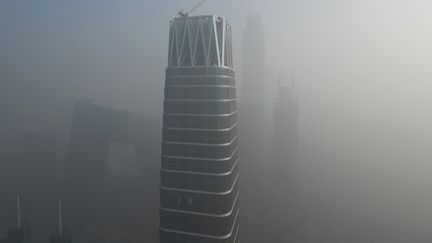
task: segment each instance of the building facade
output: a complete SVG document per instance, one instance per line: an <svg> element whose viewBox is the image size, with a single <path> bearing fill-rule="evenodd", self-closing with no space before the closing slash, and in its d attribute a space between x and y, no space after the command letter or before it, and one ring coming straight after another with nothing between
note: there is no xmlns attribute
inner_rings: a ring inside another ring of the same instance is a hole
<svg viewBox="0 0 432 243"><path fill-rule="evenodd" d="M306 232L308 228L305 210L299 202L297 190L298 184L298 149L299 145L298 140L298 130L299 108L294 87L278 86L278 96L274 103L273 113L274 123L273 162L271 168L271 173L272 177L269 180L269 187L267 191L269 201L268 205L269 209L266 215L264 233L266 236L266 242L272 243L285 242L310 242Z"/></svg>
<svg viewBox="0 0 432 243"><path fill-rule="evenodd" d="M236 90L233 67L231 29L225 18L211 15L207 16L175 17L170 23L168 67L166 73L164 96L163 130L161 172L160 203L160 243L213 243L238 242L239 228L238 147L237 124Z"/></svg>
<svg viewBox="0 0 432 243"><path fill-rule="evenodd" d="M274 156L272 174L274 175L272 187L278 190L277 195L283 198L283 199L277 201L283 201L283 205L288 206L288 204L293 205L297 199L298 175L298 154L299 144L298 123L300 111L295 93L294 87L280 86L278 92L278 97L274 104L274 142L273 146L274 150Z"/></svg>
<svg viewBox="0 0 432 243"><path fill-rule="evenodd" d="M72 239L71 228L67 226L62 226L62 230L61 233L59 229L58 229L53 233L50 236L50 243L72 243Z"/></svg>
<svg viewBox="0 0 432 243"><path fill-rule="evenodd" d="M130 181L124 179L131 179L134 175L125 173L123 177L112 180L110 172L118 168L111 168L110 160L114 154L121 157L123 163L134 169L142 183L158 185L159 181L157 174L159 169L160 147L160 140L151 139L160 135L160 123L158 119L145 115L141 115L128 111L95 104L89 101L79 101L75 103L69 141L67 159L65 168L64 199L68 207L64 212L74 230L84 225L95 218L99 212L94 209L106 204L102 199L108 195L112 195L114 188L117 189L123 186L130 186ZM120 151L114 148L127 148L126 155L131 157L123 157ZM157 190L153 196L157 197Z"/></svg>
<svg viewBox="0 0 432 243"><path fill-rule="evenodd" d="M7 238L3 239L0 239L0 243L31 243L32 241L32 229L31 224L29 221L25 220L20 220L19 218L19 222L18 225L14 225L13 227L9 228Z"/></svg>
<svg viewBox="0 0 432 243"><path fill-rule="evenodd" d="M265 38L265 29L261 17L249 15L246 20L246 26L243 35L243 47L242 52L243 60L243 77L241 89L241 98L244 103L249 104L261 112L264 108L265 72L266 67Z"/></svg>
<svg viewBox="0 0 432 243"><path fill-rule="evenodd" d="M242 64L243 74L241 96L241 101L239 104L240 115L239 119L240 129L241 150L240 155L243 162L241 182L242 188L241 200L242 204L242 213L241 217L242 225L242 229L241 242L256 243L264 242L264 238L262 238L263 219L267 210L264 205L269 201L265 198L265 184L264 175L268 166L264 166L269 161L267 148L269 140L266 130L266 126L270 125L269 120L270 114L266 114L266 110L265 91L265 30L260 16L249 16L246 20L246 27L243 34L243 48L242 52L243 60Z"/></svg>

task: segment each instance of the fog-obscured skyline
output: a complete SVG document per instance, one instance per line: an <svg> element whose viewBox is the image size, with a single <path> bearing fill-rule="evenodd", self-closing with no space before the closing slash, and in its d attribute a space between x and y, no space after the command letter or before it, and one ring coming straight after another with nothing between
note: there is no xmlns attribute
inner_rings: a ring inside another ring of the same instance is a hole
<svg viewBox="0 0 432 243"><path fill-rule="evenodd" d="M277 78L281 75L283 84L290 85L294 76L301 113L300 117L301 169L305 201L322 201L322 207L337 211L334 221L370 220L377 225L375 231L397 229L409 238L423 242L432 237L428 231L432 226L431 204L432 116L430 108L432 104L432 53L431 2L426 0L347 0L260 1L232 0L209 0L193 14L214 14L226 17L233 27L234 66L239 88L248 80L242 80L242 40L246 16L260 15L266 31L266 73L265 96L267 108L271 109L276 93ZM162 115L164 73L167 63L169 22L181 8L187 8L198 2L193 0L175 1L138 0L126 1L16 1L8 0L0 2L0 134L9 139L17 134L31 131L57 133L67 137L72 113L73 102L90 97L95 103L158 117Z"/></svg>

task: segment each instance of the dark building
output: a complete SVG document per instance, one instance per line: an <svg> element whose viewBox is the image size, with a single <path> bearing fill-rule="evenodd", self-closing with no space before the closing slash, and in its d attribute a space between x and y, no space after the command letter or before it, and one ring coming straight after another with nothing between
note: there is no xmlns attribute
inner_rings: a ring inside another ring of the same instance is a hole
<svg viewBox="0 0 432 243"><path fill-rule="evenodd" d="M273 188L278 188L278 195L284 198L284 204L289 204L293 205L295 200L297 199L298 175L298 149L299 145L298 136L298 129L299 109L297 99L294 92L295 92L294 87L290 88L285 86L280 86L278 95L279 95L274 104L274 141L273 145L274 149L274 156L272 172L274 176L272 179L273 183Z"/></svg>
<svg viewBox="0 0 432 243"><path fill-rule="evenodd" d="M0 241L2 243L30 243L32 242L32 238L31 225L29 221L25 220L21 220L20 226L16 226L12 227L8 230L8 234L7 238Z"/></svg>
<svg viewBox="0 0 432 243"><path fill-rule="evenodd" d="M62 206L61 201L59 201L58 216L58 223L59 223L58 227L56 231L50 235L50 243L72 243L72 239L71 228L68 226L64 226L62 220Z"/></svg>
<svg viewBox="0 0 432 243"><path fill-rule="evenodd" d="M265 79L265 67L266 63L265 54L265 30L261 18L258 16L249 16L246 20L246 28L243 34L243 77L241 94L242 102L249 104L254 105L256 110L260 112L264 109L264 99ZM262 114L258 114L259 117Z"/></svg>
<svg viewBox="0 0 432 243"><path fill-rule="evenodd" d="M58 229L57 231L50 235L50 243L72 243L72 239L71 228L67 226L63 226L61 234Z"/></svg>
<svg viewBox="0 0 432 243"><path fill-rule="evenodd" d="M7 147L9 156L5 158L0 158L0 164L5 164L0 166L0 174L2 174L0 181L0 193L1 197L0 204L0 224L7 225L9 218L14 216L14 211L8 210L14 205L13 198L17 193L26 199L23 203L23 208L31 213L27 214L26 220L34 223L44 219L46 223L37 225L38 230L35 230L32 235L32 241L37 242L46 239L47 232L51 229L50 223L51 221L50 208L47 206L54 202L57 197L59 186L59 182L56 176L56 166L58 159L57 139L54 133L36 131L20 134L10 138L10 142Z"/></svg>
<svg viewBox="0 0 432 243"><path fill-rule="evenodd" d="M71 206L65 211L66 215L74 220L76 219L82 222L87 221L85 218L95 213L96 205L100 202L94 202L94 200L101 197L104 189L105 173L106 164L108 159L109 146L112 141L120 142L126 140L127 134L127 111L114 109L93 104L88 101L84 101L75 103L69 141L68 154L66 163L64 183L65 183L64 198L66 203Z"/></svg>
<svg viewBox="0 0 432 243"><path fill-rule="evenodd" d="M274 104L273 114L274 119L273 164L271 170L271 175L267 198L269 199L269 209L266 216L264 229L268 243L291 242L308 242L306 216L304 210L300 205L298 201L298 194L297 190L298 184L298 127L299 109L294 87L278 86L278 96Z"/></svg>
<svg viewBox="0 0 432 243"><path fill-rule="evenodd" d="M240 109L239 115L240 127L239 125L241 143L240 154L243 162L241 182L242 188L241 202L242 210L241 218L242 224L242 230L241 241L251 243L265 242L262 238L263 218L267 211L264 205L267 201L264 196L264 177L267 167L264 166L269 159L267 154L266 145L270 141L266 141L265 125L269 120L265 113L265 39L264 28L260 17L254 16L249 16L246 21L246 27L243 37L243 74Z"/></svg>
<svg viewBox="0 0 432 243"><path fill-rule="evenodd" d="M37 225L37 230L33 232L32 239L35 243L46 239L46 235L52 227L49 222L51 222L50 207L48 206L58 198L59 181L57 177L56 171L59 158L58 142L56 133L45 131L26 129L26 132L17 132L15 135L5 136L0 135L0 199L0 225L8 225L10 217L14 217L14 211L9 209L15 204L13 198L18 192L25 200L23 208L29 212L26 219L33 223L45 220L46 223Z"/></svg>
<svg viewBox="0 0 432 243"><path fill-rule="evenodd" d="M88 101L81 101L75 103L69 141L68 153L65 170L65 180L64 201L68 206L65 213L75 230L81 231L75 228L82 227L84 223L88 223L95 219L96 215L103 214L104 199L112 201L107 195L111 189L115 187L111 182L107 186L107 169L112 145L123 144L131 150L134 164L130 163L126 166L135 166L129 171L134 171L139 176L141 192L145 193L149 184L154 187L154 195L157 199L158 172L160 153L160 144L158 139L153 139L160 136L160 123L157 119L123 110L98 105ZM125 193L132 187L122 185L127 189L121 190L117 186L116 190L124 194L116 194L126 197ZM154 162L154 172L152 166Z"/></svg>
<svg viewBox="0 0 432 243"><path fill-rule="evenodd" d="M32 241L32 234L31 225L29 221L21 219L20 197L18 195L17 200L17 224L9 228L7 238L0 240L0 243L31 243Z"/></svg>
<svg viewBox="0 0 432 243"><path fill-rule="evenodd" d="M233 67L232 56L231 27L224 18L211 15L207 16L178 17L170 22L169 49L169 62L166 70L161 170L160 207L160 243L208 243L239 242L238 165L236 90Z"/></svg>
<svg viewBox="0 0 432 243"><path fill-rule="evenodd" d="M84 101L75 103L70 138L66 168L65 180L67 192L71 195L78 197L86 197L93 196L104 189L104 176L106 163L108 156L109 144L113 141L125 141L127 136L128 121L127 118L127 111L114 109L93 104L90 102Z"/></svg>

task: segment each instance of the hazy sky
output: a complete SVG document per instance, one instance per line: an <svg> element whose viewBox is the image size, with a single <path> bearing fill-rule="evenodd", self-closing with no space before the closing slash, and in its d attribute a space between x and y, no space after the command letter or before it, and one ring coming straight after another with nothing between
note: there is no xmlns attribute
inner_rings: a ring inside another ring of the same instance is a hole
<svg viewBox="0 0 432 243"><path fill-rule="evenodd" d="M227 17L233 27L235 55L235 66L239 82L245 82L241 77L241 44L246 15L253 13L262 17L267 32L267 101L272 102L276 79L280 69L287 83L294 71L301 110L301 133L305 159L304 166L311 176L319 172L322 180L330 180L328 187L341 187L342 192L354 191L364 204L380 210L391 210L417 226L423 222L431 223L432 187L431 173L432 169L432 94L432 0L269 0L265 1L227 0L208 0L195 14L215 14ZM62 130L71 113L73 101L83 98L94 98L98 103L158 116L162 113L163 84L167 58L168 24L180 8L192 6L197 0L171 0L91 1L85 0L63 1L46 0L32 1L2 0L0 4L0 107L6 121L23 129Z"/></svg>

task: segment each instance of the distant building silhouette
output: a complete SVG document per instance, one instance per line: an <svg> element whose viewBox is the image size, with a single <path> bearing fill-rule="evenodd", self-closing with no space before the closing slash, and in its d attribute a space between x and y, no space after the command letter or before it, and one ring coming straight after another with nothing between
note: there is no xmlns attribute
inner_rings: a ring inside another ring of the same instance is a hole
<svg viewBox="0 0 432 243"><path fill-rule="evenodd" d="M57 229L54 233L50 235L50 243L72 243L72 239L71 228L67 226L64 226L62 220L62 205L60 200L59 203L59 210L58 208L59 213L58 217L58 222L59 224Z"/></svg>
<svg viewBox="0 0 432 243"><path fill-rule="evenodd" d="M21 218L20 196L17 196L17 223L8 230L8 234L6 239L0 240L1 243L31 243L32 241L32 235L31 226L30 222Z"/></svg>
<svg viewBox="0 0 432 243"><path fill-rule="evenodd" d="M21 195L25 200L26 210L33 212L27 215L27 220L37 225L37 230L32 232L32 240L38 242L46 238L47 232L51 227L48 223L42 224L36 223L45 218L49 223L52 211L48 205L55 201L58 196L60 184L57 175L59 157L59 153L57 136L53 133L34 131L22 134L16 145L16 159L15 163L16 169L11 174L15 178L15 182L8 185ZM6 195L9 199L12 195Z"/></svg>
<svg viewBox="0 0 432 243"><path fill-rule="evenodd" d="M75 102L72 125L70 135L70 139L66 164L65 179L65 198L69 205L74 205L75 208L84 210L85 205L90 198L100 197L104 189L105 169L108 156L108 152L109 144L113 141L119 142L126 141L128 128L127 111L114 109L97 105L87 101ZM89 212L81 211L75 211L73 215L78 213L86 215ZM69 210L73 210L72 206Z"/></svg>
<svg viewBox="0 0 432 243"><path fill-rule="evenodd" d="M50 239L50 243L71 243L72 241L72 239L71 228L67 226L63 226L62 233L61 235L58 231L57 229L52 235L51 233Z"/></svg>
<svg viewBox="0 0 432 243"><path fill-rule="evenodd" d="M5 243L31 243L32 241L32 237L31 226L30 222L26 220L22 220L21 222L21 226L20 227L16 226L12 227L8 230L8 234L7 238L2 240L0 242Z"/></svg>
<svg viewBox="0 0 432 243"><path fill-rule="evenodd" d="M274 141L273 145L274 151L272 174L273 187L279 192L278 195L282 197L281 200L284 199L284 206L291 200L291 206L297 198L298 174L298 151L299 147L298 134L298 127L299 111L298 102L295 93L294 87L278 86L278 97L275 102L273 111L274 115Z"/></svg>
<svg viewBox="0 0 432 243"><path fill-rule="evenodd" d="M55 201L58 197L60 182L58 177L59 153L59 149L58 136L53 132L27 129L9 137L2 137L0 134L0 140L8 139L7 143L1 143L0 154L0 224L5 225L9 224L8 220L14 214L10 209L13 200L8 200L18 193L25 199L25 209L32 213L27 215L26 219L33 224L47 218L47 222L51 222L50 219L52 211L48 205ZM32 233L32 240L38 242L46 238L47 232L51 227L49 223L37 225L37 230Z"/></svg>
<svg viewBox="0 0 432 243"><path fill-rule="evenodd" d="M69 145L65 171L65 182L64 199L69 205L65 213L76 225L80 226L79 222L85 222L86 217L92 217L100 207L100 205L103 201L101 196L107 189L106 182L106 178L107 165L109 157L110 147L112 143L118 143L131 144L134 149L136 161L135 171L144 182L144 168L152 161L157 161L159 148L152 145L158 145L158 141L154 139L158 134L160 126L157 119L133 113L126 110L121 110L94 104L90 101L81 101L75 103L71 128Z"/></svg>
<svg viewBox="0 0 432 243"><path fill-rule="evenodd" d="M255 243L264 242L262 235L262 230L263 216L267 211L264 206L264 183L265 165L268 159L266 155L266 142L265 123L269 123L269 119L265 117L264 109L265 71L265 36L264 29L261 18L257 16L249 16L246 21L246 27L243 37L243 73L239 119L239 127L241 144L240 155L245 164L242 168L242 174L241 183L242 187L241 202L242 212L241 216L242 226L241 242Z"/></svg>
<svg viewBox="0 0 432 243"><path fill-rule="evenodd" d="M247 16L246 23L246 28L243 34L243 48L242 52L243 58L243 75L241 95L241 99L245 104L254 105L256 110L261 111L264 107L264 99L265 79L265 69L266 65L265 50L265 30L260 16Z"/></svg>
<svg viewBox="0 0 432 243"><path fill-rule="evenodd" d="M298 184L298 127L299 109L297 99L295 94L294 85L290 88L285 86L281 86L279 79L278 92L278 96L274 103L273 113L274 119L273 164L272 162L271 174L267 198L269 202L268 205L269 209L266 215L265 229L268 243L289 242L307 242L307 231L308 227L304 209L298 203L298 194L297 190Z"/></svg>
<svg viewBox="0 0 432 243"><path fill-rule="evenodd" d="M161 174L160 242L165 243L177 242L182 243L198 242L203 243L225 243L239 242L238 163L236 90L233 67L232 52L231 27L223 17L209 16L178 17L170 22L169 49L169 60L166 72L164 109L163 118L163 132Z"/></svg>

